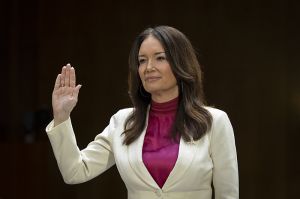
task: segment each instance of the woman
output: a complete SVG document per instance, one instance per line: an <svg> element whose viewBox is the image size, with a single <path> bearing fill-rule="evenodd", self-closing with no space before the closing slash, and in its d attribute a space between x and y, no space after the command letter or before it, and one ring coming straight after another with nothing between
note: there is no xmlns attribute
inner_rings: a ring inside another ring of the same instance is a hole
<svg viewBox="0 0 300 199"><path fill-rule="evenodd" d="M129 92L134 108L122 109L112 116L109 124L83 151L78 149L70 118L70 114L76 103L81 85L76 86L75 69L68 64L57 77L52 97L54 119L46 128L57 161L65 182L72 184L84 182L97 176L115 164L127 188L129 199L177 198L192 199L205 199L212 198L212 189L216 199L238 198L238 169L233 129L225 112L204 105L202 87L201 70L192 46L184 34L174 28L166 26L158 26L158 27L146 29L136 38L129 56Z"/></svg>

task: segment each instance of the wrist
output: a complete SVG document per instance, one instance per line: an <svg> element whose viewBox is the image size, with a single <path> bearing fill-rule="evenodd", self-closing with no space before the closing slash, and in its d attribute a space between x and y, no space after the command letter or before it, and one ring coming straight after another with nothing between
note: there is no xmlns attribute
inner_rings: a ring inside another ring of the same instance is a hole
<svg viewBox="0 0 300 199"><path fill-rule="evenodd" d="M61 117L54 116L54 120L53 118L54 123L54 127L66 121L69 117L69 115L65 115L67 116L59 116Z"/></svg>

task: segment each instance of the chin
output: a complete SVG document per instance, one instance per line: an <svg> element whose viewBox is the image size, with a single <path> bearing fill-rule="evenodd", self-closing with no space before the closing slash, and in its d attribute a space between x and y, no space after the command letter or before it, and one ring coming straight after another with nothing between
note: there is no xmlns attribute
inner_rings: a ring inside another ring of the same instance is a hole
<svg viewBox="0 0 300 199"><path fill-rule="evenodd" d="M156 88L145 88L146 91L151 94L158 92L160 89Z"/></svg>

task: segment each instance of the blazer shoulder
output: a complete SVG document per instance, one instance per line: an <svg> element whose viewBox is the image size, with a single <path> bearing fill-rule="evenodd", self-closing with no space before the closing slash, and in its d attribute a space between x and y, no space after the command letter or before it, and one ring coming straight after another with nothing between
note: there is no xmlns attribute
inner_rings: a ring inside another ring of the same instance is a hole
<svg viewBox="0 0 300 199"><path fill-rule="evenodd" d="M209 112L212 116L214 120L219 118L222 117L226 116L227 118L227 113L224 111L213 107L205 106L204 108L209 111Z"/></svg>
<svg viewBox="0 0 300 199"><path fill-rule="evenodd" d="M124 108L119 110L113 115L116 117L126 117L130 115L133 111L133 108Z"/></svg>
<svg viewBox="0 0 300 199"><path fill-rule="evenodd" d="M225 125L226 126L231 126L231 123L229 118L226 112L222 110L212 107L204 107L211 113L213 121L212 122L212 129L215 129L215 127L221 127Z"/></svg>
<svg viewBox="0 0 300 199"><path fill-rule="evenodd" d="M133 111L135 109L131 108L125 108L118 110L111 118L113 121L119 123L119 122L123 123Z"/></svg>

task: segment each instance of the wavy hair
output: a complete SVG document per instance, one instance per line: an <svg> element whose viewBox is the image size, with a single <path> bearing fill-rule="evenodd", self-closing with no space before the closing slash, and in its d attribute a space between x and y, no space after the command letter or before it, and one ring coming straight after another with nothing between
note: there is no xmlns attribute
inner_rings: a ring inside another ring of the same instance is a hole
<svg viewBox="0 0 300 199"><path fill-rule="evenodd" d="M208 110L204 108L205 103L202 82L202 72L195 51L187 37L181 31L169 26L159 26L146 29L138 35L134 42L129 55L129 69L128 80L129 90L128 92L134 108L132 113L127 118L124 125L124 131L125 137L123 144L128 145L136 140L140 136L146 125L146 120L148 112L148 107L151 101L151 94L144 89L140 78L138 72L139 63L138 58L139 49L143 41L150 36L152 36L158 40L162 45L165 51L167 59L171 67L171 69L177 81L179 92L179 100L177 112L171 133L172 138L176 138L179 134L187 142L201 139L202 136L206 134L211 127L212 121L212 117Z"/></svg>

